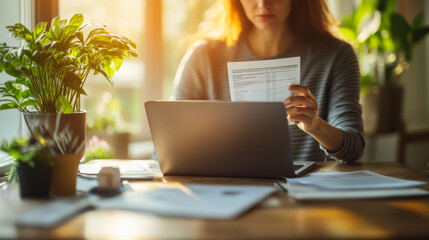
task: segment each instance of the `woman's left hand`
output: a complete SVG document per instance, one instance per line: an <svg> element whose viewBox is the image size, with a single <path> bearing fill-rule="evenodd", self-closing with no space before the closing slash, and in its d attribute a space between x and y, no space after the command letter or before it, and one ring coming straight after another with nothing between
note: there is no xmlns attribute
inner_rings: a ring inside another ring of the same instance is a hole
<svg viewBox="0 0 429 240"><path fill-rule="evenodd" d="M300 85L290 85L289 90L293 92L293 96L287 98L283 102L286 107L287 119L296 123L300 129L310 134L319 128L320 120L318 116L318 105L315 98L308 88L304 86Z"/></svg>

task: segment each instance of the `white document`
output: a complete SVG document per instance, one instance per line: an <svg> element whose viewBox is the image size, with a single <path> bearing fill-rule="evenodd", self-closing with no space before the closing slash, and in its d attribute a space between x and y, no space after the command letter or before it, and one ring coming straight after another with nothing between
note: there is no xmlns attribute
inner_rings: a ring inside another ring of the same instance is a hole
<svg viewBox="0 0 429 240"><path fill-rule="evenodd" d="M403 197L422 196L429 195L429 191L424 190L416 188L409 188L387 189L379 189L357 190L333 190L321 189L310 185L306 185L297 183L280 183L283 187L287 189L289 195L294 198L298 200L340 200L363 199L385 198L388 197Z"/></svg>
<svg viewBox="0 0 429 240"><path fill-rule="evenodd" d="M19 216L16 222L19 225L25 226L40 227L46 227L46 228L55 226L67 219L86 209L91 208L93 204L93 202L98 200L95 198L90 198L83 196L72 196L74 197L52 200L47 203L29 210L23 214Z"/></svg>
<svg viewBox="0 0 429 240"><path fill-rule="evenodd" d="M406 180L390 177L375 173L371 171L363 170L364 171L344 172L322 172L312 173L305 177L295 178L286 178L289 183L293 184L297 183L311 186L323 189L338 190L377 189L400 188L414 187L426 184L427 182Z"/></svg>
<svg viewBox="0 0 429 240"><path fill-rule="evenodd" d="M288 97L292 95L288 89L291 84L300 84L300 57L294 57L292 58L288 58L268 60L237 62L227 62L231 100L234 101L283 102Z"/></svg>
<svg viewBox="0 0 429 240"><path fill-rule="evenodd" d="M121 196L101 200L95 203L97 208L106 209L120 209L138 211L168 216L174 216L209 219L227 219L236 217L255 205L275 191L275 187L261 186L241 186L219 185L180 185L175 188L162 188L147 192L133 193L126 193Z"/></svg>
<svg viewBox="0 0 429 240"><path fill-rule="evenodd" d="M154 175L153 171L149 168L147 160L94 160L87 163L79 165L79 173L82 175L97 175L103 167L114 167L119 168L120 172L121 179L153 179Z"/></svg>

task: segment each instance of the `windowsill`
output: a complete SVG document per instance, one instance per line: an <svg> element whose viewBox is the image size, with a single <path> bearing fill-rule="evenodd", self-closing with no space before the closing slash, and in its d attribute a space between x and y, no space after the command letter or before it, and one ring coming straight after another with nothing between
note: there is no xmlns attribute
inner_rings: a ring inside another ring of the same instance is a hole
<svg viewBox="0 0 429 240"><path fill-rule="evenodd" d="M0 152L0 177L4 176L6 172L8 172L13 164L14 161L12 157L11 157L7 154L3 152Z"/></svg>

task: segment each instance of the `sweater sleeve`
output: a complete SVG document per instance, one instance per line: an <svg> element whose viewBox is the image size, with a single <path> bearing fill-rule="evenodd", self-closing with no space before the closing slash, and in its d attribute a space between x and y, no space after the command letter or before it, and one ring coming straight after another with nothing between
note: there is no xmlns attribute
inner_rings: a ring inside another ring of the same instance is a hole
<svg viewBox="0 0 429 240"><path fill-rule="evenodd" d="M198 41L191 46L187 51L182 60L178 68L174 81L173 94L170 98L172 100L199 100L207 98L205 92L206 87L204 82L205 70L207 66L207 61L205 51L207 51L206 46L204 41Z"/></svg>
<svg viewBox="0 0 429 240"><path fill-rule="evenodd" d="M359 103L360 89L360 77L358 61L354 52L350 45L345 44L339 51L334 63L332 71L332 80L330 89L328 93L328 112L327 121L333 126L338 128L343 131L344 141L342 148L336 152L331 152L320 145L320 147L328 157L335 159L338 163L350 163L357 160L362 156L365 145L365 141L362 133L363 131L362 111Z"/></svg>

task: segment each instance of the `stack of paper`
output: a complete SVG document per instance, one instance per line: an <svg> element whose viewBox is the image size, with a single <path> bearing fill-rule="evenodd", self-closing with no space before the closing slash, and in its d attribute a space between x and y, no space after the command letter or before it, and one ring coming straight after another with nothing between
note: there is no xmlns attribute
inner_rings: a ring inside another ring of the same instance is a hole
<svg viewBox="0 0 429 240"><path fill-rule="evenodd" d="M286 178L288 183L280 183L287 190L292 197L301 200L325 200L354 199L411 196L429 195L429 191L419 189L414 187L426 184L426 182L405 180L396 178L389 177L369 171L357 171L353 172L328 172L312 173L308 176L299 178Z"/></svg>
<svg viewBox="0 0 429 240"><path fill-rule="evenodd" d="M96 207L102 209L119 209L144 212L168 216L175 216L208 219L230 219L238 216L255 205L275 191L275 188L267 186L242 186L220 185L206 185L188 184L186 185L178 185L172 188L162 188L146 192L136 192L132 193L128 192L117 197L109 198L95 202Z"/></svg>
<svg viewBox="0 0 429 240"><path fill-rule="evenodd" d="M95 178L100 171L104 167L114 167L119 168L120 172L121 179L151 179L155 176L153 172L148 165L149 164L147 160L93 160L91 162L79 165L79 173L81 176L85 176L89 177L93 176Z"/></svg>

